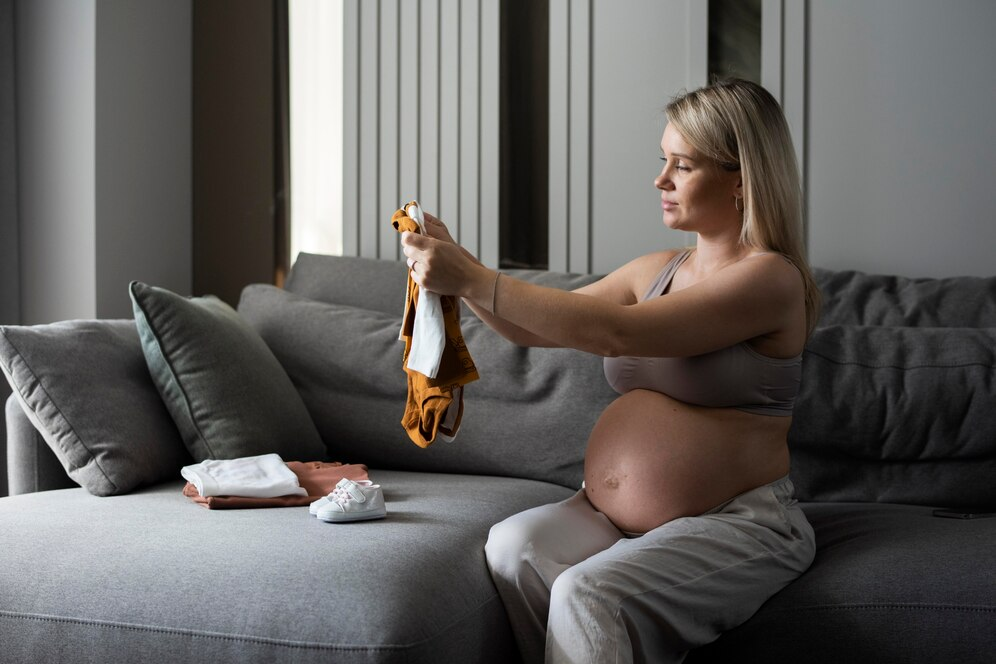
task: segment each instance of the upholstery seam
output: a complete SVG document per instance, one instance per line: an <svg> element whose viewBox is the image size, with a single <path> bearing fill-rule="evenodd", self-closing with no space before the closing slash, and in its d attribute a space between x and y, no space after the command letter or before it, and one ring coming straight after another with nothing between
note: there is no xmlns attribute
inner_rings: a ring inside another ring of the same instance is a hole
<svg viewBox="0 0 996 664"><path fill-rule="evenodd" d="M949 605L945 604L938 604L885 602L883 603L867 603L807 606L801 607L788 607L773 609L774 612L791 612L806 611L810 612L831 611L860 610L893 609L914 611L918 610L931 611L946 611L972 613L996 613L996 606Z"/></svg>
<svg viewBox="0 0 996 664"><path fill-rule="evenodd" d="M248 643L255 645L310 650L354 651L398 650L407 646L389 645L373 646L345 645L299 642L274 638L245 635L232 635L214 632L205 632L181 628L172 628L107 621L89 620L65 617L18 613L7 611L0 611L0 618L13 619L34 622L77 625L81 626L169 635L194 639L201 638L225 642Z"/></svg>
<svg viewBox="0 0 996 664"><path fill-rule="evenodd" d="M805 354L814 356L832 364L839 366L855 366L873 369L888 369L904 371L914 369L948 369L978 367L991 369L993 365L985 362L975 362L944 364L918 364L905 366L901 366L889 364L873 364L854 361L847 361L837 360L821 353L807 348Z"/></svg>
<svg viewBox="0 0 996 664"><path fill-rule="evenodd" d="M147 625L25 613L4 610L0 610L0 619L12 619L35 622L78 625L82 626L170 635L194 639L199 638L221 641L244 643L265 646L305 650L340 651L350 652L403 651L423 646L444 635L456 626L470 618L481 609L499 599L498 595L493 595L465 615L448 624L436 634L421 640L403 644L357 645L344 645L324 643L316 643L247 635L233 635L216 632L205 632L183 628L158 627Z"/></svg>

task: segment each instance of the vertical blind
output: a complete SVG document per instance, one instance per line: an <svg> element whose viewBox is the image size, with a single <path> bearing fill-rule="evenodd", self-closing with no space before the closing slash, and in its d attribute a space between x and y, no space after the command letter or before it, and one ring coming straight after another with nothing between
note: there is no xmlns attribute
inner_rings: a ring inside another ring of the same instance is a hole
<svg viewBox="0 0 996 664"><path fill-rule="evenodd" d="M400 256L398 236L389 223L392 212L409 199L418 199L424 209L445 220L455 238L489 265L497 265L499 246L499 119L500 3L496 0L347 0L343 6L343 254L396 260Z"/></svg>

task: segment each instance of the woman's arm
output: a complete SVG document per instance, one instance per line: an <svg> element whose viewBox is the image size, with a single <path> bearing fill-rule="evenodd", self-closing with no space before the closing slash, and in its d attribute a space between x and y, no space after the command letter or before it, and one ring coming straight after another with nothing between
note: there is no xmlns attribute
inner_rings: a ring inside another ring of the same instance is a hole
<svg viewBox="0 0 996 664"><path fill-rule="evenodd" d="M748 340L776 334L792 327L794 319L803 314L804 298L802 281L797 270L779 256L771 254L749 258L721 270L703 281L667 295L632 304L623 304L585 295L547 289L511 279L499 278L494 299L497 314L561 344L605 356L688 357L720 349ZM482 280L468 281L469 296L479 302L486 298L481 288Z"/></svg>
<svg viewBox="0 0 996 664"><path fill-rule="evenodd" d="M431 291L462 296L477 307L554 344L571 347L604 356L691 356L783 330L799 312L798 303L802 302L802 284L797 270L777 255L759 255L730 266L696 284L665 297L630 303L597 297L590 292L569 292L519 281L506 276L496 277L496 272L463 256L454 256L460 249L422 236L403 235L405 254L416 262L412 273L417 282Z"/></svg>
<svg viewBox="0 0 996 664"><path fill-rule="evenodd" d="M660 269L676 252L670 251L639 258L596 281L569 292L586 295L600 299L621 304L635 304L637 300L636 292L643 289L657 274ZM520 346L543 347L563 347L563 345L549 340L494 314L487 308L468 298L462 298L480 319L505 338ZM461 247L467 258L478 265L484 267L477 258ZM501 278L509 278L495 272L495 281L492 285L493 289L497 288L497 281ZM496 292L492 291L492 306L495 302Z"/></svg>
<svg viewBox="0 0 996 664"><path fill-rule="evenodd" d="M486 324L506 339L517 345L527 347L560 347L560 345L495 315L491 311L472 299L464 297L463 301L467 303L470 309ZM468 257L480 266L484 267L477 259L464 250ZM495 281L492 285L493 289L497 287L498 273L495 271ZM492 305L495 298L492 297Z"/></svg>
<svg viewBox="0 0 996 664"><path fill-rule="evenodd" d="M525 329L493 315L487 310L470 299L463 298L470 309L486 324L496 332L511 342L521 346L536 347L556 347L557 345L546 339L532 333ZM423 211L426 233L431 237L459 248L465 259L479 266L484 267L482 263L470 252L455 242L444 223L432 215Z"/></svg>
<svg viewBox="0 0 996 664"><path fill-rule="evenodd" d="M641 292L660 270L677 252L665 251L636 259L598 280L573 291L622 304L634 304L637 300L637 291ZM538 347L562 347L562 345L536 334L501 317L496 316L487 308L469 298L463 298L470 308L482 321L509 341L521 346ZM424 212L426 234L430 237L457 246L467 260L480 267L485 267L473 254L455 242L444 223L433 215ZM497 281L497 273L493 273Z"/></svg>

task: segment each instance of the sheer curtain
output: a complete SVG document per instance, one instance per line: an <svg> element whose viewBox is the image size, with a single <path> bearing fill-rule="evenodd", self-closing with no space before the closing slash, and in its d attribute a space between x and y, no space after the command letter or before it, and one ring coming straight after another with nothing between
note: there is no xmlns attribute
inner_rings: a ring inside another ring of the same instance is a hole
<svg viewBox="0 0 996 664"><path fill-rule="evenodd" d="M289 255L292 263L299 252L342 254L343 156L342 42L343 4L316 0L289 0L289 114L291 218Z"/></svg>

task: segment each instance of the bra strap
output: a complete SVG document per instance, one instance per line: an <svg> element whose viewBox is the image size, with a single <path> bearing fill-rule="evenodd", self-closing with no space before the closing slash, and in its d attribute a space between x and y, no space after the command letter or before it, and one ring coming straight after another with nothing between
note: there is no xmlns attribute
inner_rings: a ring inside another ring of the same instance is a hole
<svg viewBox="0 0 996 664"><path fill-rule="evenodd" d="M648 288L641 301L644 301L656 296L662 295L669 286L675 274L679 268L692 253L693 249L687 249L674 257L667 263Z"/></svg>

